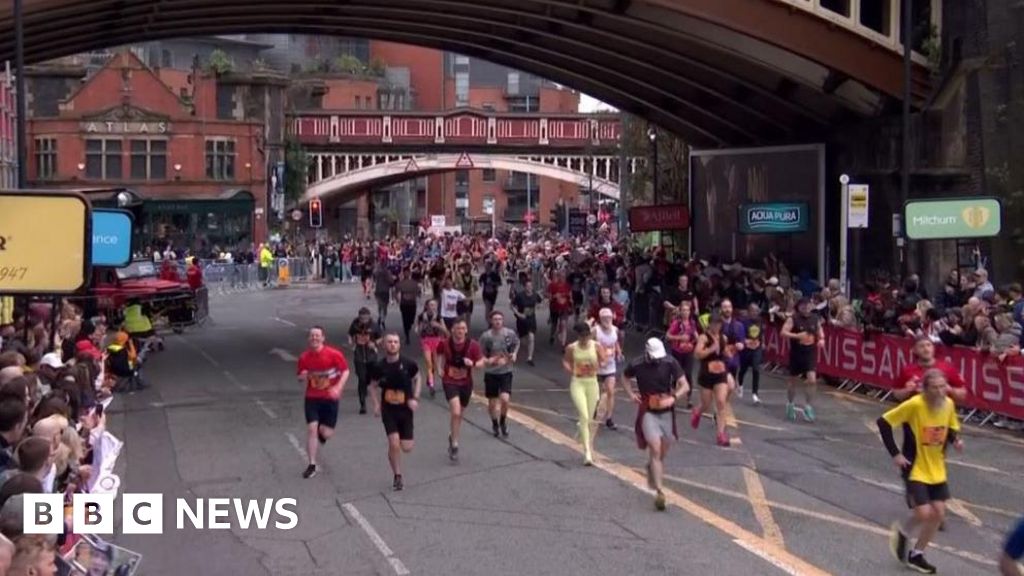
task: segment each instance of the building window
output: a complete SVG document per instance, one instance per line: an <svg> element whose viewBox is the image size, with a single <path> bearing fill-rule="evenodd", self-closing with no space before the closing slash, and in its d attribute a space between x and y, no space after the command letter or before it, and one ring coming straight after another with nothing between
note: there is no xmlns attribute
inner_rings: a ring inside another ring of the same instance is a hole
<svg viewBox="0 0 1024 576"><path fill-rule="evenodd" d="M469 184L469 170L457 170L455 174L455 184L457 188L468 188Z"/></svg>
<svg viewBox="0 0 1024 576"><path fill-rule="evenodd" d="M163 49L161 52L161 67L166 68L173 68L174 64L173 55L171 51L167 49Z"/></svg>
<svg viewBox="0 0 1024 576"><path fill-rule="evenodd" d="M47 180L56 178L57 174L57 141L53 138L36 138L35 144L36 178L42 180Z"/></svg>
<svg viewBox="0 0 1024 576"><path fill-rule="evenodd" d="M496 169L483 169L482 176L483 182L487 183L491 183L496 182Z"/></svg>
<svg viewBox="0 0 1024 576"><path fill-rule="evenodd" d="M360 95L355 95L354 98L354 109L358 109L357 110L361 108L361 101L362 99Z"/></svg>
<svg viewBox="0 0 1024 576"><path fill-rule="evenodd" d="M470 83L469 76L469 72L463 72L461 71L456 73L455 81L456 101L456 106L467 106L469 102L469 87Z"/></svg>
<svg viewBox="0 0 1024 576"><path fill-rule="evenodd" d="M136 180L166 180L167 156L167 142L163 140L130 140L131 159L130 170L130 178Z"/></svg>
<svg viewBox="0 0 1024 576"><path fill-rule="evenodd" d="M509 72L507 78L507 90L508 94L513 95L518 95L520 90L520 76L518 72Z"/></svg>
<svg viewBox="0 0 1024 576"><path fill-rule="evenodd" d="M86 177L90 179L115 180L122 178L122 141L118 139L86 139Z"/></svg>
<svg viewBox="0 0 1024 576"><path fill-rule="evenodd" d="M235 176L235 144L233 140L218 139L206 140L206 174L207 178L215 180L233 180Z"/></svg>

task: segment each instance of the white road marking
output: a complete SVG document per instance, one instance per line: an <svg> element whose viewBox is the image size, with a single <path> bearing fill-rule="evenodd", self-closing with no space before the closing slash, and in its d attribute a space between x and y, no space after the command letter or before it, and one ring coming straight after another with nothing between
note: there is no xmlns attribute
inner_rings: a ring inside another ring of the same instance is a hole
<svg viewBox="0 0 1024 576"><path fill-rule="evenodd" d="M905 491L904 487L895 484L879 481L859 476L852 476L854 479L898 494L903 494Z"/></svg>
<svg viewBox="0 0 1024 576"><path fill-rule="evenodd" d="M780 570L792 576L800 576L800 572L795 567L791 566L778 558L759 549L755 546L741 539L734 539L734 543L767 562L771 564Z"/></svg>
<svg viewBox="0 0 1024 576"><path fill-rule="evenodd" d="M375 529L357 509L350 503L346 503L342 507L354 521L358 524L371 540L375 546L388 561L398 576L404 576L411 573L405 566L394 554L394 553Z"/></svg>
<svg viewBox="0 0 1024 576"><path fill-rule="evenodd" d="M298 358L286 350L279 348L274 348L269 351L269 354L278 356L281 360L289 362L294 362L298 360Z"/></svg>
<svg viewBox="0 0 1024 576"><path fill-rule="evenodd" d="M277 317L272 318L278 322L286 325L292 327L297 327L297 324L288 320Z"/></svg>
<svg viewBox="0 0 1024 576"><path fill-rule="evenodd" d="M226 378L233 384L241 390L247 392L252 391L251 387L245 384L240 381L228 370L224 370L223 373Z"/></svg>
<svg viewBox="0 0 1024 576"><path fill-rule="evenodd" d="M288 439L290 443L300 455L303 459L307 459L308 457L306 450L302 447L301 443L297 437L293 434L289 432L286 432L285 435Z"/></svg>
<svg viewBox="0 0 1024 576"><path fill-rule="evenodd" d="M271 419L277 419L278 415L271 409L260 399L256 399L255 402L258 407Z"/></svg>
<svg viewBox="0 0 1024 576"><path fill-rule="evenodd" d="M221 367L218 361L211 356L211 355L201 348L197 348L200 354L209 362L215 367L219 368Z"/></svg>

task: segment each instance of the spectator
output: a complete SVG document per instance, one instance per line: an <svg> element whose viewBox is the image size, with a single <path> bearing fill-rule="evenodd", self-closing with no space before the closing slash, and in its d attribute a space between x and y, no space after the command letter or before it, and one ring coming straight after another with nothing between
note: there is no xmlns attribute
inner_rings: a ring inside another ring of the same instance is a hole
<svg viewBox="0 0 1024 576"><path fill-rule="evenodd" d="M0 399L0 470L5 470L12 466L14 448L24 435L26 423L26 405L23 399L12 395L2 395Z"/></svg>
<svg viewBox="0 0 1024 576"><path fill-rule="evenodd" d="M57 567L55 561L56 552L55 547L44 535L25 535L18 538L15 542L15 553L8 572L9 576L51 576L57 574Z"/></svg>
<svg viewBox="0 0 1024 576"><path fill-rule="evenodd" d="M989 280L987 270L983 268L979 268L971 274L970 281L968 286L974 286L973 295L974 298L982 299L986 294L994 292L994 288Z"/></svg>

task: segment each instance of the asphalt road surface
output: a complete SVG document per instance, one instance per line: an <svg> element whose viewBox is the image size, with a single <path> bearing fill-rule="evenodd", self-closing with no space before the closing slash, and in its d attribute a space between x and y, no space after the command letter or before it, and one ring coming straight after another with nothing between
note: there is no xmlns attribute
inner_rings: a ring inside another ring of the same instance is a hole
<svg viewBox="0 0 1024 576"><path fill-rule="evenodd" d="M372 415L358 416L354 373L343 397L337 435L320 451L321 474L305 481L303 387L294 379L295 357L304 349L307 326L325 325L329 341L339 345L359 306L373 306L354 285L283 289L215 297L208 324L167 339L167 351L153 356L145 372L152 389L119 397L111 408L110 429L126 442L119 466L123 491L165 494L163 535L118 535L112 539L143 554L142 575L460 575L787 574L905 574L888 552L887 526L905 511L899 476L881 445L873 423L884 407L874 401L828 391L820 401L817 424L785 422L783 380L769 375L762 380L761 407L737 400L733 448L717 448L710 419L695 433L680 416L680 441L667 458L669 511L656 512L642 475L647 456L636 448L631 426L635 406L621 394L616 409L617 431L601 430L596 439L597 467L584 469L575 437L575 417L557 352L546 345L547 331L542 325L535 367L516 366L510 439L493 439L485 406L476 401L467 411L458 465L447 459L447 410L441 398L423 403L416 415L416 449L404 462L405 491L392 492L383 427ZM1002 537L1024 508L1024 441L1020 436L967 428L965 453L950 456L951 516L928 556L943 575L993 574ZM292 531L231 528L227 530L176 530L173 498L297 498L299 523ZM482 307L478 304L471 334L485 330ZM628 340L627 357L641 352L640 336ZM400 328L399 312L393 309L387 327ZM416 339L404 352L419 359ZM509 310L503 294L498 309Z"/></svg>

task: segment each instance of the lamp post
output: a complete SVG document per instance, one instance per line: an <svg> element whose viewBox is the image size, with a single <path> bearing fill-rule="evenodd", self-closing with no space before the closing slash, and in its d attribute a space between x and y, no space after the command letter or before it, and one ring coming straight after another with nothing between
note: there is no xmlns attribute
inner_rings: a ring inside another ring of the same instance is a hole
<svg viewBox="0 0 1024 576"><path fill-rule="evenodd" d="M658 157L657 134L655 127L649 127L647 134L652 146L652 173L653 197L654 205L659 205L660 201L658 174Z"/></svg>

